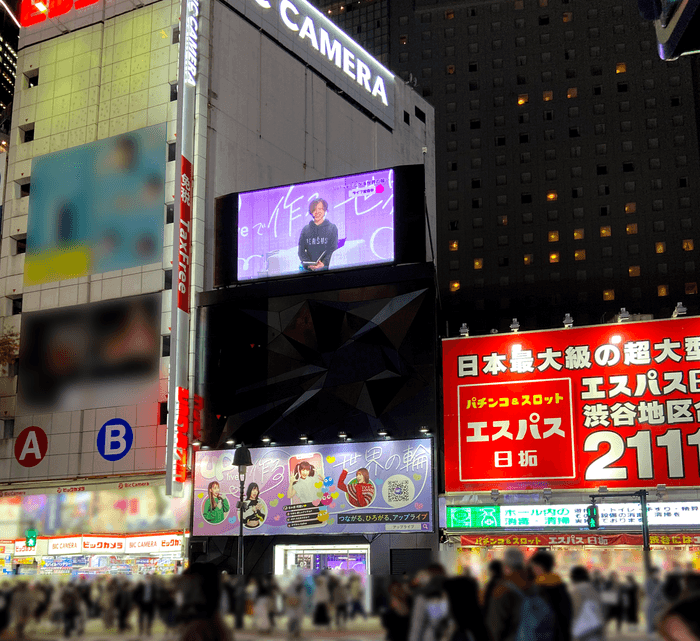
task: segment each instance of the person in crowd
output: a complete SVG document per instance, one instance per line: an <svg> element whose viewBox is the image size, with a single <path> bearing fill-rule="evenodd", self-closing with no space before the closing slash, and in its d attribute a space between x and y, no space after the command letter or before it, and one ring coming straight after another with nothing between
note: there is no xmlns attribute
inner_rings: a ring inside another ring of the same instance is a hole
<svg viewBox="0 0 700 641"><path fill-rule="evenodd" d="M554 556L550 551L540 550L533 555L530 560L530 565L535 578L535 586L539 592L548 603L555 615L555 641L570 641L572 613L571 600L567 588L559 575L553 572L555 561Z"/></svg>
<svg viewBox="0 0 700 641"><path fill-rule="evenodd" d="M479 591L477 581L470 576L465 575L446 579L445 586L457 629L452 641L489 641L483 613L479 603Z"/></svg>
<svg viewBox="0 0 700 641"><path fill-rule="evenodd" d="M507 548L503 560L503 577L497 581L493 589L486 617L486 624L493 641L514 641L520 624L521 609L525 594L531 586L531 581L525 567L525 560L522 551L516 548Z"/></svg>
<svg viewBox="0 0 700 641"><path fill-rule="evenodd" d="M2 638L4 632L8 627L10 623L10 611L11 607L12 591L8 582L3 582L0 585L0 638Z"/></svg>
<svg viewBox="0 0 700 641"><path fill-rule="evenodd" d="M78 629L78 619L80 615L80 603L81 599L76 585L68 584L61 589L61 603L62 609L64 634L65 638L69 638L73 632Z"/></svg>
<svg viewBox="0 0 700 641"><path fill-rule="evenodd" d="M274 608L273 598L269 583L264 580L260 580L254 606L254 613L255 627L258 632L264 634L268 634L272 628L271 613Z"/></svg>
<svg viewBox="0 0 700 641"><path fill-rule="evenodd" d="M605 618L603 605L600 598L600 594L594 587L590 580L590 576L586 568L582 566L573 567L570 575L572 586L570 595L572 606L572 636L575 641L603 641Z"/></svg>
<svg viewBox="0 0 700 641"><path fill-rule="evenodd" d="M409 630L411 607L412 603L411 598L411 593L407 581L399 579L391 582L388 588L388 599L387 608L382 617L382 624L387 633L387 641L407 641Z"/></svg>
<svg viewBox="0 0 700 641"><path fill-rule="evenodd" d="M329 611L331 600L328 576L323 572L315 577L315 587L313 595L313 604L314 608L313 617L313 623L317 626L329 626L331 622Z"/></svg>
<svg viewBox="0 0 700 641"><path fill-rule="evenodd" d="M214 564L194 563L183 574L179 583L176 601L181 605L179 615L181 625L177 641L233 641L233 635L224 622L219 611L220 595L220 575Z"/></svg>
<svg viewBox="0 0 700 641"><path fill-rule="evenodd" d="M622 598L622 588L617 572L611 572L608 579L605 583L604 587L601 593L601 597L606 609L606 622L616 621L616 627L618 634L621 630L623 617Z"/></svg>
<svg viewBox="0 0 700 641"><path fill-rule="evenodd" d="M338 629L343 629L347 626L348 614L349 592L346 578L341 576L334 582L331 595L331 601L335 616L335 624Z"/></svg>
<svg viewBox="0 0 700 641"><path fill-rule="evenodd" d="M663 585L660 576L660 571L658 567L652 567L646 580L644 586L644 590L646 597L645 615L646 621L647 631L650 635L655 631L657 620L664 608L666 604L662 594Z"/></svg>
<svg viewBox="0 0 700 641"><path fill-rule="evenodd" d="M625 581L621 586L623 615L623 621L626 622L630 629L636 629L639 621L638 610L639 612L639 586L633 575L628 574Z"/></svg>
<svg viewBox="0 0 700 641"><path fill-rule="evenodd" d="M487 569L489 577L485 587L483 595L482 608L484 612L487 612L489 607L493 591L494 588L503 577L503 566L501 561L497 559L493 559L489 564Z"/></svg>
<svg viewBox="0 0 700 641"><path fill-rule="evenodd" d="M367 617L364 607L364 590L362 582L362 579L359 574L353 573L350 578L348 587L350 598L350 619L353 620L357 614L361 614L366 621Z"/></svg>
<svg viewBox="0 0 700 641"><path fill-rule="evenodd" d="M133 604L131 586L126 577L117 577L115 604L118 631L123 633L128 630L130 626L128 620Z"/></svg>
<svg viewBox="0 0 700 641"><path fill-rule="evenodd" d="M700 641L700 598L697 594L680 600L669 607L660 617L658 621L657 630L665 641Z"/></svg>
<svg viewBox="0 0 700 641"><path fill-rule="evenodd" d="M25 639L25 631L33 613L34 605L33 599L28 584L22 581L17 585L13 591L11 603L11 616L15 631L16 638L20 640Z"/></svg>
<svg viewBox="0 0 700 641"><path fill-rule="evenodd" d="M605 580L602 573L600 569L594 569L592 574L591 583L594 588L599 592L603 591L605 584Z"/></svg>
<svg viewBox="0 0 700 641"><path fill-rule="evenodd" d="M408 641L440 641L452 639L458 629L445 587L446 574L443 565L433 564L416 576L416 586L409 628Z"/></svg>
<svg viewBox="0 0 700 641"><path fill-rule="evenodd" d="M297 575L290 583L285 592L285 611L287 616L288 634L290 640L300 639L305 608L306 593L303 576Z"/></svg>
<svg viewBox="0 0 700 641"><path fill-rule="evenodd" d="M159 593L159 589L154 577L149 574L135 587L133 595L133 600L138 609L139 634L142 635L150 636L157 605L160 597Z"/></svg>

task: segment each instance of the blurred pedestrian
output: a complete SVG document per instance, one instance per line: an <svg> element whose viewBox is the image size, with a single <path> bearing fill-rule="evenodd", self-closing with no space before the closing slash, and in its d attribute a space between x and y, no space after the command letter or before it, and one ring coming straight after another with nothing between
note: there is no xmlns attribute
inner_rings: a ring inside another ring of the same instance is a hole
<svg viewBox="0 0 700 641"><path fill-rule="evenodd" d="M572 605L567 588L559 575L553 572L555 561L553 554L545 550L540 550L531 557L530 564L535 577L534 586L547 602L555 614L555 641L570 641L571 635Z"/></svg>
<svg viewBox="0 0 700 641"><path fill-rule="evenodd" d="M271 611L274 606L268 581L260 580L254 607L254 627L259 633L266 634L270 632L272 627L271 620Z"/></svg>
<svg viewBox="0 0 700 641"><path fill-rule="evenodd" d="M12 592L8 583L3 581L0 585L0 639L9 625L10 621L10 611Z"/></svg>
<svg viewBox="0 0 700 641"><path fill-rule="evenodd" d="M411 606L410 590L406 581L400 580L395 580L389 585L388 592L388 606L382 617L382 624L387 633L387 641L407 641L409 629Z"/></svg>
<svg viewBox="0 0 700 641"><path fill-rule="evenodd" d="M353 573L350 578L348 587L350 596L350 619L353 620L356 614L361 614L365 620L368 618L364 608L364 589L362 583L362 579L359 574Z"/></svg>
<svg viewBox="0 0 700 641"><path fill-rule="evenodd" d="M306 591L303 576L297 575L292 581L285 592L285 610L287 617L289 639L299 639L301 635L302 624L305 610L305 603Z"/></svg>
<svg viewBox="0 0 700 641"><path fill-rule="evenodd" d="M181 606L179 615L181 626L178 641L233 641L233 635L224 622L219 611L220 597L220 575L214 564L194 563L181 576L181 580L178 586L177 601Z"/></svg>
<svg viewBox="0 0 700 641"><path fill-rule="evenodd" d="M442 565L434 564L418 575L417 580L416 592L413 602L413 606L410 618L408 641L451 641L457 630L457 626L445 586L446 574Z"/></svg>
<svg viewBox="0 0 700 641"><path fill-rule="evenodd" d="M339 576L335 582L333 588L331 598L335 616L335 624L338 629L347 627L349 594L348 586L345 577Z"/></svg>
<svg viewBox="0 0 700 641"><path fill-rule="evenodd" d="M20 582L13 591L11 605L11 616L17 639L25 639L25 630L30 620L33 613L33 605L32 596L30 593L29 586L24 582Z"/></svg>
<svg viewBox="0 0 700 641"><path fill-rule="evenodd" d="M662 615L659 620L657 630L666 641L700 641L700 596L695 595L678 601L672 605Z"/></svg>
<svg viewBox="0 0 700 641"><path fill-rule="evenodd" d="M639 586L633 575L628 574L625 581L621 587L622 597L623 619L632 629L636 629L639 619Z"/></svg>
<svg viewBox="0 0 700 641"><path fill-rule="evenodd" d="M323 572L315 577L315 587L313 595L313 603L314 607L313 616L313 624L319 626L329 626L331 622L329 612L331 597L328 578Z"/></svg>
<svg viewBox="0 0 700 641"><path fill-rule="evenodd" d="M570 595L572 603L572 636L575 641L602 641L604 634L605 617L603 605L601 601L599 592L594 588L587 570L582 565L572 568L570 576L572 584Z"/></svg>
<svg viewBox="0 0 700 641"><path fill-rule="evenodd" d="M487 569L489 577L484 592L482 607L485 614L488 611L493 591L499 580L503 578L503 566L501 560L493 559L488 565Z"/></svg>
<svg viewBox="0 0 700 641"><path fill-rule="evenodd" d="M158 601L160 597L157 584L154 578L151 574L147 574L142 582L137 585L133 593L133 599L138 609L138 616L139 634L142 635L150 636L154 617Z"/></svg>
<svg viewBox="0 0 700 641"><path fill-rule="evenodd" d="M605 584L601 593L601 598L606 610L606 622L616 621L616 627L618 634L621 630L623 617L622 598L622 589L617 572L611 572L608 579Z"/></svg>

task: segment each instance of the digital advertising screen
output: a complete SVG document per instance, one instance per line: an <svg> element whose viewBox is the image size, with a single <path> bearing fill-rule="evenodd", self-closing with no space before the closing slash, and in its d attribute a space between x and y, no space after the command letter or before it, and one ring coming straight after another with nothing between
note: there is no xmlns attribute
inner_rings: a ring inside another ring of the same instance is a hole
<svg viewBox="0 0 700 641"><path fill-rule="evenodd" d="M255 448L250 450L253 465L246 471L242 511L244 534L275 535L320 533L325 534L357 534L391 532L433 532L433 471L431 438L418 439L320 445L310 444L286 447ZM199 451L195 454L193 536L234 536L239 534L240 516L237 506L240 496L239 469L233 465L234 450L220 451Z"/></svg>
<svg viewBox="0 0 700 641"><path fill-rule="evenodd" d="M424 168L420 165L409 165L322 180L230 194L216 199L216 216L217 236L215 285L222 285L263 280L278 277L293 277L361 267L410 262L424 262L426 258L425 223Z"/></svg>
<svg viewBox="0 0 700 641"><path fill-rule="evenodd" d="M445 456L445 484L447 492L466 492L472 490L557 488L562 489L651 487L659 485L696 487L700 482L700 322L697 318L675 319L442 340Z"/></svg>

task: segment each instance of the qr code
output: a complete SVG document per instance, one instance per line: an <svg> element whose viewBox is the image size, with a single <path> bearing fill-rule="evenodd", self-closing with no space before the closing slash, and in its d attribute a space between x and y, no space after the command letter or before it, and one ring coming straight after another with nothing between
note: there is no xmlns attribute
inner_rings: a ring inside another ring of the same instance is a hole
<svg viewBox="0 0 700 641"><path fill-rule="evenodd" d="M387 501L396 503L410 501L409 481L407 480L388 480Z"/></svg>

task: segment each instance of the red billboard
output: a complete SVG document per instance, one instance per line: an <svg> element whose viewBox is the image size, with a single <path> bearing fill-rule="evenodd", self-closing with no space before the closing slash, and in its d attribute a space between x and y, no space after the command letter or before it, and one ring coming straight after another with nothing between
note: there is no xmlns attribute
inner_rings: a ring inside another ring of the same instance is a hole
<svg viewBox="0 0 700 641"><path fill-rule="evenodd" d="M445 492L550 488L564 489L653 487L661 483L671 486L700 486L700 319L679 319L449 339L443 341Z"/></svg>

